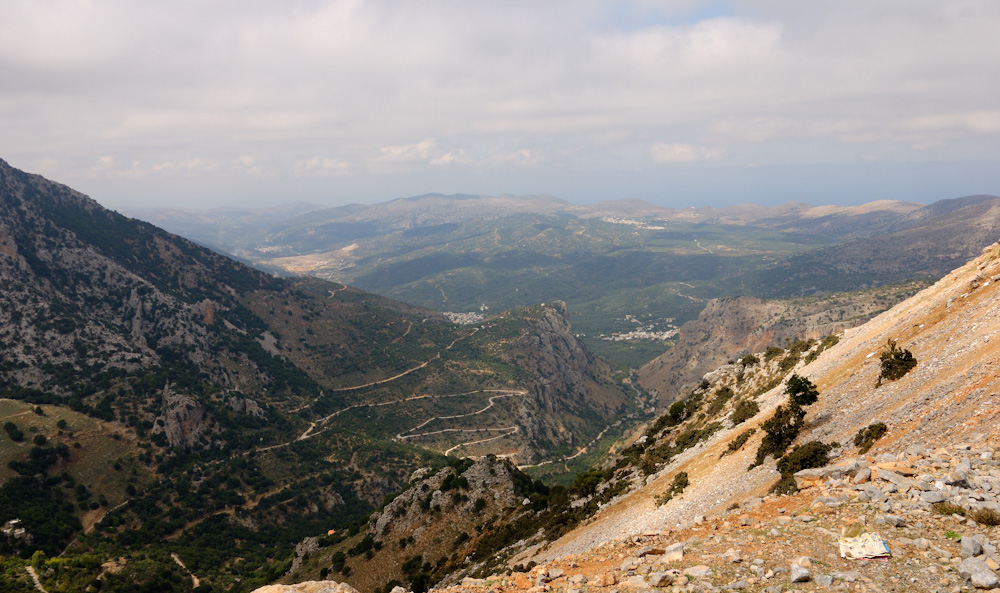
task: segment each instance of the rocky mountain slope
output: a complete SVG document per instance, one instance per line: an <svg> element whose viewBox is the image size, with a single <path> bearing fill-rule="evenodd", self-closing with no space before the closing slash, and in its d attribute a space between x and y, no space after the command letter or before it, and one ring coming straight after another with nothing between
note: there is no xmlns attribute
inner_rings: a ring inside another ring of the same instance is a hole
<svg viewBox="0 0 1000 593"><path fill-rule="evenodd" d="M785 300L774 299L768 300L746 297L715 299L709 301L696 320L688 322L680 327L677 342L670 350L642 367L638 376L642 385L656 394L661 403L668 405L684 395L699 382L704 374L747 353L762 352L769 348L785 347L792 341L803 339L819 339L859 325L925 287L926 283L914 282L863 291Z"/></svg>
<svg viewBox="0 0 1000 593"><path fill-rule="evenodd" d="M98 587L140 587L176 565L173 555L213 587L241 590L284 573L296 540L362 519L419 466L446 464L445 453L505 454L521 463L561 461L581 453L613 424L622 425L641 405L610 368L587 352L573 335L563 304L549 303L496 315L473 326L460 326L431 311L317 279L279 280L152 226L109 211L67 187L0 164L0 402L7 433L0 436L0 523L17 519L29 537L0 542L1 553L124 558L122 568L103 571ZM94 579L83 564L69 562L53 578L51 589L84 590Z"/></svg>
<svg viewBox="0 0 1000 593"><path fill-rule="evenodd" d="M600 502L557 540L544 537L549 522L538 519L539 533L509 546L507 570L454 574L446 591L599 590L668 587L681 591L824 589L872 591L992 589L999 585L1000 472L998 468L1000 361L1000 244L993 244L977 258L864 325L844 331L838 340L797 344L786 350L745 356L706 375L700 385L601 468L594 469L592 486L571 493L569 508ZM781 426L779 409L790 410L794 386L816 386L816 399L802 398L803 422L780 464L760 446ZM880 533L889 547L888 559L852 560L840 557L837 543L847 528ZM910 352L917 363L903 375L885 375L883 360L894 361L890 344ZM796 464L809 468L795 473L791 496L772 492L783 479L777 468Z"/></svg>

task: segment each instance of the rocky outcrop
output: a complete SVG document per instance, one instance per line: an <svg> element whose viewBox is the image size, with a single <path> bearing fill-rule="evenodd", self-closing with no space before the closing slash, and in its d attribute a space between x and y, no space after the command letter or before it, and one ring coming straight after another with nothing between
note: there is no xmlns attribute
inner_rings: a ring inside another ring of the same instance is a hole
<svg viewBox="0 0 1000 593"><path fill-rule="evenodd" d="M189 450L198 442L207 429L206 412L203 406L196 400L186 395L175 392L169 384L163 388L161 399L161 412L155 424L154 431L164 433L170 445L182 450Z"/></svg>
<svg viewBox="0 0 1000 593"><path fill-rule="evenodd" d="M763 351L770 346L785 347L791 340L820 338L862 324L876 314L916 292L920 285L914 284L897 288L803 299L767 300L749 297L711 299L697 319L681 326L677 344L664 354L643 366L640 372L640 382L646 388L657 392L661 402L667 405L686 394L707 373L744 354Z"/></svg>

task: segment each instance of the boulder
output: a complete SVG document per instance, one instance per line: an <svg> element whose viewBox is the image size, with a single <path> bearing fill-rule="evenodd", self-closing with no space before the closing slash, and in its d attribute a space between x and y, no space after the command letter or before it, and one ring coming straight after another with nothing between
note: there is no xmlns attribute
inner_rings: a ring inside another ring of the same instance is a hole
<svg viewBox="0 0 1000 593"><path fill-rule="evenodd" d="M962 561L958 568L961 575L976 588L983 589L992 589L1000 586L1000 580L992 570L991 571L984 561L978 558L968 558Z"/></svg>

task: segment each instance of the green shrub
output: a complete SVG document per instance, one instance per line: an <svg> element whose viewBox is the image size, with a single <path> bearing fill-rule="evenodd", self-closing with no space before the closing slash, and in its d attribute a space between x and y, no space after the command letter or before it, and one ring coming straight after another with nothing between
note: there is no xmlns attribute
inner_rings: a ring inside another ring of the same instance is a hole
<svg viewBox="0 0 1000 593"><path fill-rule="evenodd" d="M765 361L771 362L771 360L784 353L784 349L779 347L773 346L769 346L764 353Z"/></svg>
<svg viewBox="0 0 1000 593"><path fill-rule="evenodd" d="M732 417L732 421L734 426L742 423L758 414L760 410L757 402L751 399L743 399L736 403Z"/></svg>
<svg viewBox="0 0 1000 593"><path fill-rule="evenodd" d="M758 364L759 364L760 360L758 357L753 354L748 354L740 358L738 362L744 368Z"/></svg>
<svg viewBox="0 0 1000 593"><path fill-rule="evenodd" d="M854 444L859 447L859 454L863 454L868 452L877 440L883 436L887 430L886 424L880 422L874 423L858 431L854 438Z"/></svg>
<svg viewBox="0 0 1000 593"><path fill-rule="evenodd" d="M681 494L689 484L688 474L685 472L679 472L675 476L671 485L667 492L656 498L656 502L660 505L666 504L668 502L675 496Z"/></svg>
<svg viewBox="0 0 1000 593"><path fill-rule="evenodd" d="M876 386L877 387L881 385L883 379L893 381L902 377L916 366L917 362L912 353L908 350L898 348L895 339L888 338L885 349L880 353L881 369L880 374Z"/></svg>
<svg viewBox="0 0 1000 593"><path fill-rule="evenodd" d="M760 426L766 433L757 451L755 462L749 468L760 466L768 455L778 458L782 456L798 435L804 423L805 411L793 401L778 407L773 415Z"/></svg>
<svg viewBox="0 0 1000 593"><path fill-rule="evenodd" d="M786 391L792 401L800 406L810 405L816 402L818 397L819 393L814 384L808 379L801 377L794 373L787 382Z"/></svg>
<svg viewBox="0 0 1000 593"><path fill-rule="evenodd" d="M735 439L729 443L727 450L723 452L722 456L732 453L740 449L756 431L756 428L751 428L738 435Z"/></svg>
<svg viewBox="0 0 1000 593"><path fill-rule="evenodd" d="M777 467L782 477L773 491L779 494L791 494L797 491L797 487L794 478L795 473L804 469L823 467L829 463L829 452L835 447L818 441L812 441L803 445L797 446L787 455L778 460Z"/></svg>
<svg viewBox="0 0 1000 593"><path fill-rule="evenodd" d="M709 407L707 411L707 416L713 416L719 412L731 398L735 395L733 391L730 387L726 386L719 389L716 393L716 395Z"/></svg>

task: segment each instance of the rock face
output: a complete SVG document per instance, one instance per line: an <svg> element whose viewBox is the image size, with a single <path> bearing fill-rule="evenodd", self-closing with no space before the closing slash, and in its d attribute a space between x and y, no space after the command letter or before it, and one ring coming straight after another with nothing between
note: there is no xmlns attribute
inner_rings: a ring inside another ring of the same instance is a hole
<svg viewBox="0 0 1000 593"><path fill-rule="evenodd" d="M824 337L860 324L885 307L910 295L917 290L915 285L912 289L883 293L845 295L796 300L770 301L748 297L711 299L696 320L683 324L679 331L678 343L666 353L643 366L640 372L640 381L645 388L657 391L661 402L667 405L689 391L705 374L746 353L763 351L770 346L787 346L787 340Z"/></svg>
<svg viewBox="0 0 1000 593"><path fill-rule="evenodd" d="M168 384L162 391L162 403L161 414L154 428L154 432L163 432L171 446L184 450L188 450L197 442L206 430L206 414L203 406L196 400L188 396L174 392Z"/></svg>

